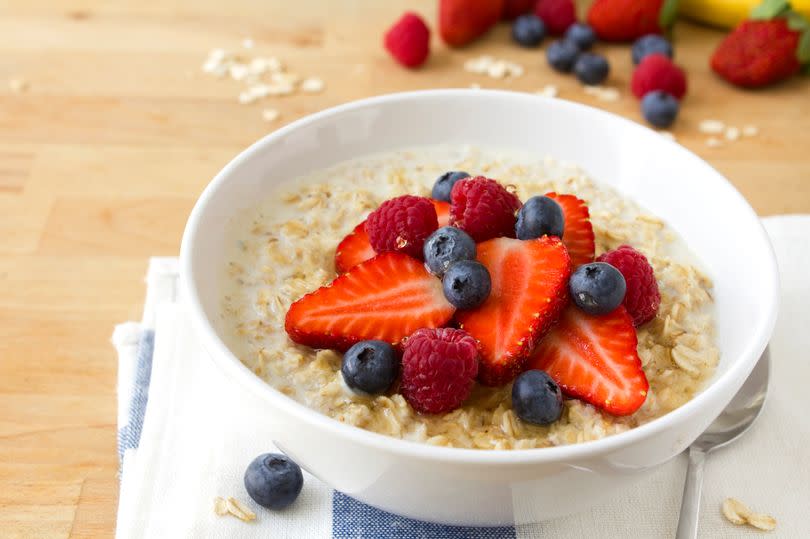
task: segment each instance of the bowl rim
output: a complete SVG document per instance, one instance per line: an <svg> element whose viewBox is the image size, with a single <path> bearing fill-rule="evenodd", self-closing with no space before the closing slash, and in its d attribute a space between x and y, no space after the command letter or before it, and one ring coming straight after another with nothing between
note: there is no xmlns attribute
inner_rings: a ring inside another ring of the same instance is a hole
<svg viewBox="0 0 810 539"><path fill-rule="evenodd" d="M514 465L537 463L563 462L608 453L654 435L688 419L724 388L747 376L765 347L775 325L779 299L779 279L774 251L761 221L745 199L727 179L701 158L679 144L665 139L651 129L618 115L579 103L520 92L499 90L435 89L392 93L352 101L310 114L266 135L238 154L210 181L195 204L187 222L182 239L180 257L180 284L193 327L202 338L204 347L213 361L231 377L298 420L308 422L318 429L354 442L411 458L469 464ZM760 240L767 246L767 264L772 280L759 285L770 288L770 302L763 306L757 326L746 332L749 337L741 359L684 405L649 422L624 432L598 439L574 444L530 449L475 449L435 446L419 442L400 439L339 422L281 393L256 375L241 362L219 337L205 313L194 283L193 249L198 241L198 227L206 209L233 172L242 164L289 134L326 119L363 108L394 104L401 105L437 97L465 99L498 99L525 100L527 105L542 100L575 112L594 115L604 120L621 124L623 128L644 132L644 136L660 137L658 143L671 145L674 157L695 161L728 187L730 196L737 197L757 225Z"/></svg>

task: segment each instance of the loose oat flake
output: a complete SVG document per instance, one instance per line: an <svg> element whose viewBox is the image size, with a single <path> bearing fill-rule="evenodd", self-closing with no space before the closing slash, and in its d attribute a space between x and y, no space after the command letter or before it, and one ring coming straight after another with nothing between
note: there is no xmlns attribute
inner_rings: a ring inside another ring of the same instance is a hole
<svg viewBox="0 0 810 539"><path fill-rule="evenodd" d="M734 498L727 498L722 504L722 510L723 514L728 521L736 525L743 525L747 524L760 530L767 531L775 530L777 522L773 516L753 512L748 507L738 500Z"/></svg>
<svg viewBox="0 0 810 539"><path fill-rule="evenodd" d="M217 515L222 516L229 514L245 522L249 522L256 519L256 514L241 502L233 497L228 497L226 500L221 497L216 497L214 501L214 510Z"/></svg>
<svg viewBox="0 0 810 539"><path fill-rule="evenodd" d="M713 135L718 135L723 133L725 129L725 125L722 121L710 119L700 121L699 130L701 133Z"/></svg>

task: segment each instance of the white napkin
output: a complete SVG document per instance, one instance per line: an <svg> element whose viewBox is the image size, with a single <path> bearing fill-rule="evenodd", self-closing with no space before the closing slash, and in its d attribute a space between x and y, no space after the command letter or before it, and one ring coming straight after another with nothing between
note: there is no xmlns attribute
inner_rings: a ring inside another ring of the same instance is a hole
<svg viewBox="0 0 810 539"><path fill-rule="evenodd" d="M155 311L155 342L148 402L138 449L127 450L124 458L117 531L118 538L243 537L301 538L338 537L415 537L407 522L389 522L383 532L374 524L364 529L341 511L333 513L333 491L305 472L305 485L299 500L290 509L275 513L258 508L243 490L242 479L245 467L258 454L273 450L269 436L253 418L265 413L251 395L225 383L220 373L198 344L182 307L174 301L172 289L165 279L151 284L144 324L118 326L114 339L120 355L120 407L128 408L127 376L133 376L137 333L149 325ZM701 537L755 537L763 532L727 523L720 513L720 503L727 497L737 497L755 510L776 516L778 527L768 537L810 537L810 419L810 362L806 354L810 347L810 275L810 216L786 216L764 219L778 257L782 281L782 306L771 346L773 379L763 415L751 431L736 443L709 456L706 469L701 519ZM420 528L420 537L462 537L672 537L676 526L686 464L682 455L661 467L649 480L587 512L549 522L498 530L439 527ZM258 514L256 521L248 524L230 516L218 517L212 509L215 496L238 498ZM164 259L155 265L173 280ZM745 253L740 253L740 263L745 265ZM127 414L119 414L124 425Z"/></svg>

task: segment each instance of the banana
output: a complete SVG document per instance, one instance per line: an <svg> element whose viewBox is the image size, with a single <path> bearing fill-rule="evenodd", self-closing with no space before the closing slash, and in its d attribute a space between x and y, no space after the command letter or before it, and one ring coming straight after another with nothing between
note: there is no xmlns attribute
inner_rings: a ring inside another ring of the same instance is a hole
<svg viewBox="0 0 810 539"><path fill-rule="evenodd" d="M732 28L747 18L751 10L759 4L762 0L679 0L679 13L693 20L716 26L727 28ZM791 0L792 9L810 19L810 0Z"/></svg>

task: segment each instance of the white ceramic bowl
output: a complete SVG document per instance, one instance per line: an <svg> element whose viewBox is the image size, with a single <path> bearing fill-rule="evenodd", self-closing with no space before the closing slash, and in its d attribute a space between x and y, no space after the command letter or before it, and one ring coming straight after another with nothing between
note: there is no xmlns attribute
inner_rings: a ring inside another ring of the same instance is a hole
<svg viewBox="0 0 810 539"><path fill-rule="evenodd" d="M275 443L311 473L333 487L364 502L401 515L441 523L484 525L536 521L583 510L683 451L720 412L745 380L771 335L777 312L778 275L770 243L754 212L739 193L711 167L684 148L639 125L603 111L565 101L501 91L437 90L389 95L349 103L303 118L265 137L239 155L218 174L203 193L189 218L182 244L182 280L193 323L208 352L225 373L222 384L235 384L263 399L268 413L255 420L268 422ZM714 279L720 363L711 384L686 405L641 427L605 439L574 445L530 450L492 451L435 447L382 436L334 421L277 392L244 367L224 344L218 319L226 241L223 226L230 217L273 193L282 183L350 158L404 147L444 143L462 143L532 151L578 163L598 181L610 184L668 222L683 237Z"/></svg>

